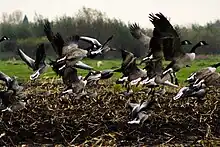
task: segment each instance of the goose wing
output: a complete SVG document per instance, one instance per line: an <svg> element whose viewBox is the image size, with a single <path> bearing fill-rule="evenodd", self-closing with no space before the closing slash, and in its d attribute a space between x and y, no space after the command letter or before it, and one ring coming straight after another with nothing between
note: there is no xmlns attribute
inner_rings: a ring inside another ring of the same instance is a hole
<svg viewBox="0 0 220 147"><path fill-rule="evenodd" d="M63 42L62 38L63 37L59 36L60 34L53 35L55 34L53 33L51 28L50 23L47 19L44 25L44 33L46 34L47 38L50 42L54 50L59 57L62 56L62 46L63 48L62 44L63 46L62 41L64 44L64 40ZM60 38L58 37L62 37L61 38Z"/></svg>
<svg viewBox="0 0 220 147"><path fill-rule="evenodd" d="M154 15L152 14L149 15L150 20L154 26L162 35L165 38L163 42L164 46L163 49L165 60L171 60L174 58L172 57L177 57L183 54L185 54L184 53L181 48L181 43L180 38L177 32L170 23L165 16L161 13L158 13Z"/></svg>
<svg viewBox="0 0 220 147"><path fill-rule="evenodd" d="M42 45L41 43L37 49L36 54L35 66L37 70L38 69L40 64L43 63L44 63L46 57L45 50L43 42Z"/></svg>
<svg viewBox="0 0 220 147"><path fill-rule="evenodd" d="M34 70L35 68L35 60L26 55L21 49L18 49L18 53L20 57L28 66Z"/></svg>
<svg viewBox="0 0 220 147"><path fill-rule="evenodd" d="M96 39L91 37L81 36L80 35L80 40L90 43L91 45L95 45L98 49L99 48L103 45Z"/></svg>
<svg viewBox="0 0 220 147"><path fill-rule="evenodd" d="M65 55L69 53L74 51L74 50L78 49L78 45L79 39L80 37L78 35L75 35L68 37L65 42L64 45L62 54Z"/></svg>
<svg viewBox="0 0 220 147"><path fill-rule="evenodd" d="M122 69L126 67L127 65L127 63L128 65L130 61L134 58L134 54L130 52L126 51L128 50L123 50L122 48L121 52L122 58L123 59L121 67Z"/></svg>
<svg viewBox="0 0 220 147"><path fill-rule="evenodd" d="M136 23L133 24L129 26L130 32L133 37L137 39L145 45L145 46L149 44L151 38L144 33L141 29L139 25Z"/></svg>

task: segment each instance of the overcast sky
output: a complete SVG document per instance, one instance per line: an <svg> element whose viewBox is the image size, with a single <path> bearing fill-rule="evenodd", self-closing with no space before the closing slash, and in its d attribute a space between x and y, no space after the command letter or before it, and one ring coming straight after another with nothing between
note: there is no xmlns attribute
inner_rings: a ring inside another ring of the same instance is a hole
<svg viewBox="0 0 220 147"><path fill-rule="evenodd" d="M192 23L198 23L202 25L220 18L220 0L77 0L16 0L5 0L1 2L0 9L0 13L5 12L10 13L16 10L20 10L28 16L29 20L33 20L33 17L35 13L41 14L45 17L49 18L49 20L53 19L58 16L61 16L65 14L69 16L73 16L76 12L84 6L87 7L96 9L106 13L110 18L119 18L126 23L131 22L135 22L139 23L143 27L152 27L151 23L150 23L148 18L148 14L152 12L154 13L161 12L166 16L171 18L171 23L174 24L184 25L188 25Z"/></svg>

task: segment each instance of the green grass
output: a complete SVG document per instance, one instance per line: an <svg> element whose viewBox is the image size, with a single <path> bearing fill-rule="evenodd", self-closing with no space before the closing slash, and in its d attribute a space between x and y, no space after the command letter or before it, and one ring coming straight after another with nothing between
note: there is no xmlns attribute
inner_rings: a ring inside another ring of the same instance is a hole
<svg viewBox="0 0 220 147"><path fill-rule="evenodd" d="M0 71L1 71L10 76L12 76L14 75L18 77L18 79L23 80L28 80L31 73L32 75L33 71L29 68L27 66L24 62L16 60L9 60L7 61L0 61ZM185 68L180 70L177 74L181 84L192 72L193 72L198 70L204 67L206 67L217 62L220 62L220 56L209 56L208 58L204 59L197 59L195 60L190 68ZM97 67L96 64L98 60L92 60L86 59L82 61L89 65L94 67L94 69L99 70L110 69L113 67L120 67L121 61L120 59L112 60L103 60L103 66ZM42 77L50 77L55 76L55 74L50 67L47 72L42 75ZM78 73L83 75L87 74L88 71L79 69L78 72ZM113 78L117 78L121 76L121 74L120 73L116 73ZM220 72L220 68L216 70ZM167 64L168 64L168 62L164 63Z"/></svg>

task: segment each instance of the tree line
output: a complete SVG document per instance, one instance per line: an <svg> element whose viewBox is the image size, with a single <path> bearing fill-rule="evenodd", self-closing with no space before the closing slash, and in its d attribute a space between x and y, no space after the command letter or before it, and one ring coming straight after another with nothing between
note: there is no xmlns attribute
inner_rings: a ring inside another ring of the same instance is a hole
<svg viewBox="0 0 220 147"><path fill-rule="evenodd" d="M138 57L146 55L147 49L138 41L131 36L128 25L118 19L112 19L108 18L105 14L97 10L83 7L78 12L75 16L63 16L51 21L51 25L54 32L60 32L63 37L65 38L69 36L77 34L78 35L88 36L96 38L102 43L106 40L109 36L114 35L113 39L110 43L110 46L119 49L126 49L134 53ZM21 11L15 11L11 14L3 13L2 16L2 21L0 24L0 34L1 36L5 35L11 38L11 40L0 43L0 49L1 53L0 58L3 59L7 59L13 57L17 57L17 48L22 48L29 56L34 56L36 47L41 43L45 43L46 52L50 56L54 56L55 54L43 31L43 27L45 18L42 15L36 14L35 15L33 23L28 20L28 16L24 15ZM197 52L201 54L216 54L220 53L220 20L215 20L217 21L207 23L206 25L202 26L198 24L194 24L188 27L175 25L175 27L178 31L180 35L181 39L188 39L194 44L201 40L205 40L209 45L198 50ZM112 58L120 58L121 54L117 51L98 57L108 59ZM150 36L152 36L152 29L146 28L141 28ZM183 47L187 51L191 48L189 47Z"/></svg>

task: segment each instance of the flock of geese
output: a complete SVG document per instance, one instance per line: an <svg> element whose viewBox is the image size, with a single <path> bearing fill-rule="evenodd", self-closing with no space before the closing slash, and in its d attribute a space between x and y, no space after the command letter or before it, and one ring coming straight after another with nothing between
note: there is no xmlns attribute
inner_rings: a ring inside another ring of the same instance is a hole
<svg viewBox="0 0 220 147"><path fill-rule="evenodd" d="M75 35L71 36L64 40L59 32L55 33L53 32L49 21L47 19L44 24L44 32L48 40L51 44L57 56L56 60L49 59L49 63L45 63L46 55L43 43L39 45L36 51L36 58L32 59L21 50L23 49L18 49L18 53L21 59L32 69L34 73L30 75L30 79L34 80L47 71L48 67L51 67L56 74L62 78L65 88L62 92L62 95L68 94L72 94L76 96L86 92L84 87L98 84L98 80L110 79L116 71L122 73L122 77L117 80L115 84L121 84L128 90L124 93L128 95L132 93L132 86L137 86L148 87L150 93L157 87L161 86L163 91L165 86L167 86L178 89L179 85L176 73L183 68L189 68L194 60L196 55L196 48L208 45L205 41L200 41L192 47L192 49L187 53L183 51L183 46L193 44L188 40L180 40L180 36L167 19L162 13L157 13L155 14L149 14L149 19L154 27L152 37L147 36L143 30L135 23L129 26L129 30L134 39L139 40L144 46L149 48L149 52L147 56L142 59L140 63L136 63L136 58L134 54L124 49L121 49L122 60L121 67L114 69L108 69L101 71L97 71L92 67L82 62L83 58L88 58L92 59L99 55L105 54L110 51L115 51L116 49L109 47L108 44L114 36L110 36L102 45L96 38ZM192 74L185 80L188 82L188 86L181 88L177 94L173 99L176 100L185 97L197 97L201 98L205 96L207 87L212 86L220 86L220 74L216 72L216 68L220 66L219 62ZM25 107L26 102L20 100L15 103L11 99L19 99L22 95L23 87L19 85L15 77L10 77L0 71L0 80L5 81L7 89L0 92L2 107L3 107L2 111L8 111L12 112ZM132 109L132 115L133 120L128 122L130 124L137 124L142 123L149 117L150 113L146 109L151 103L150 99L137 104L128 102L128 106ZM77 68L88 70L88 74L84 77L78 75ZM84 48L79 48L79 41L83 41L88 43L90 47ZM163 61L171 61L166 67L163 67ZM10 39L4 36L0 41L6 40ZM143 69L137 66L144 64L146 65Z"/></svg>

